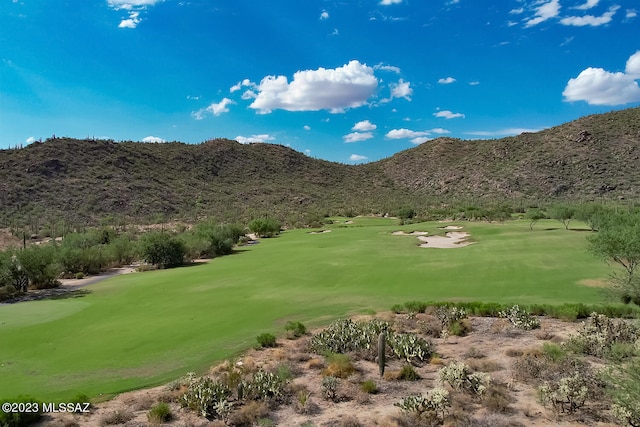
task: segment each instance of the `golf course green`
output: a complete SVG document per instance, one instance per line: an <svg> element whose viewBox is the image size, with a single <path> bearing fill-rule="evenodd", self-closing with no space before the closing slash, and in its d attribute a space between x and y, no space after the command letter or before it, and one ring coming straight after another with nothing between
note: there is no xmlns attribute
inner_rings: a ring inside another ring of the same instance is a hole
<svg viewBox="0 0 640 427"><path fill-rule="evenodd" d="M356 218L348 225L344 217L328 228L332 231L313 235L307 230L290 230L275 238L261 240L258 244L240 247L234 255L213 259L209 263L179 268L122 275L88 286L88 294L75 298L26 302L0 306L0 398L27 394L42 400L64 401L80 393L105 398L119 392L168 382L190 371L202 372L215 362L241 352L254 344L256 336L266 331L282 335L285 321L296 320L313 327L348 314L388 310L394 304L412 300L474 300L511 303L604 303L600 288L581 284L606 278L612 269L587 251L586 228L567 230L557 221L541 221L530 231L528 221L510 221L500 224L458 222L476 243L456 249L419 248L416 236L394 236L392 231L427 231L431 234L444 234L443 224L435 222L398 226L398 220L381 218Z"/></svg>

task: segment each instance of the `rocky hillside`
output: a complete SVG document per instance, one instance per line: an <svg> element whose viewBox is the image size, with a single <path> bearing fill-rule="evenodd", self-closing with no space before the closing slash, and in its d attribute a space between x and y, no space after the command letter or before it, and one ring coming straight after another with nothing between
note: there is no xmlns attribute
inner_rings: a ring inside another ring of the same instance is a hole
<svg viewBox="0 0 640 427"><path fill-rule="evenodd" d="M358 166L352 166L313 159L286 147L270 144L242 144L221 138L194 145L179 143L156 144L56 138L32 144L22 149L0 150L0 221L8 225L17 218L38 218L84 221L117 216L140 218L182 216L193 218L212 215L226 220L270 213L294 223L307 214L386 212L403 205L425 206L451 200L546 200L637 199L640 195L640 108L587 117L540 132L493 140L463 140L439 138L380 161Z"/></svg>

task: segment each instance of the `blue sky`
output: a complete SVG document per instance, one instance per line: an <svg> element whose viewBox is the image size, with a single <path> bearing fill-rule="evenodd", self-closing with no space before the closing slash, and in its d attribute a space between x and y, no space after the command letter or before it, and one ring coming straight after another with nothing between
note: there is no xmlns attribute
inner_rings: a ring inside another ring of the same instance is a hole
<svg viewBox="0 0 640 427"><path fill-rule="evenodd" d="M640 2L636 0L507 0L495 3L472 0L71 0L0 0L0 147L5 148L55 136L108 138L116 140L201 142L216 137L286 145L314 157L346 163L372 162L440 136L470 139L501 137L551 127L587 115L640 105Z"/></svg>

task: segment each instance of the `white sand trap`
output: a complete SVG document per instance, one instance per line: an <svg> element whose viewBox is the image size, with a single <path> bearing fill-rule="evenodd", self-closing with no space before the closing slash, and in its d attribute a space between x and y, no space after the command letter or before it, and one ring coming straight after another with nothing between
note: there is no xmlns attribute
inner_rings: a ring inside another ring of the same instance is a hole
<svg viewBox="0 0 640 427"><path fill-rule="evenodd" d="M424 236L428 234L428 232L422 231L413 231L409 233L402 231L396 231L392 233L392 235L396 235L415 236Z"/></svg>
<svg viewBox="0 0 640 427"><path fill-rule="evenodd" d="M331 232L333 230L328 229L327 230L323 230L319 231L308 232L308 234L322 234Z"/></svg>
<svg viewBox="0 0 640 427"><path fill-rule="evenodd" d="M463 228L462 226L455 226L451 225L449 226L443 227L439 227L440 229L451 230L459 230Z"/></svg>
<svg viewBox="0 0 640 427"><path fill-rule="evenodd" d="M463 232L450 232L443 236L418 236L418 239L424 243L420 244L419 247L424 248L458 248L467 246L474 243L465 240L469 237L469 233Z"/></svg>

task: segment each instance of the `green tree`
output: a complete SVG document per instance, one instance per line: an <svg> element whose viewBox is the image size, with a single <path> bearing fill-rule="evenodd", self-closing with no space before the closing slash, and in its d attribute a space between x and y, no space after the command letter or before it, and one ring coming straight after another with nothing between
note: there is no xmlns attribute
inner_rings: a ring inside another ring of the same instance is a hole
<svg viewBox="0 0 640 427"><path fill-rule="evenodd" d="M614 291L620 295L625 302L632 301L640 306L640 278L636 275L640 264L640 213L620 212L608 216L601 224L598 232L588 237L590 251L608 262L612 262L623 268L622 273L613 273L612 278Z"/></svg>
<svg viewBox="0 0 640 427"><path fill-rule="evenodd" d="M168 268L178 266L183 264L186 251L184 244L181 240L168 234L159 232L151 232L142 236L141 241L141 251L145 261L160 268Z"/></svg>
<svg viewBox="0 0 640 427"><path fill-rule="evenodd" d="M560 221L564 226L566 230L569 230L569 225L575 214L575 208L571 206L567 205L553 205L549 210L549 216L553 219Z"/></svg>
<svg viewBox="0 0 640 427"><path fill-rule="evenodd" d="M539 220L547 218L544 212L539 209L531 209L526 212L525 216L530 222L529 226L532 231L534 225L539 221Z"/></svg>
<svg viewBox="0 0 640 427"><path fill-rule="evenodd" d="M31 285L37 288L46 288L57 287L60 283L57 279L62 271L61 267L57 262L55 246L50 245L32 245L16 253L17 261L23 270Z"/></svg>
<svg viewBox="0 0 640 427"><path fill-rule="evenodd" d="M600 225L605 219L607 215L611 213L610 210L601 204L593 203L585 203L576 207L574 216L576 220L582 221L593 231L598 230Z"/></svg>

